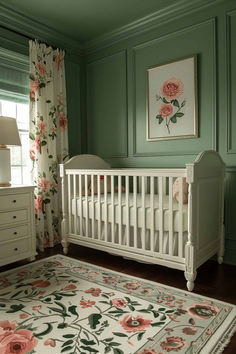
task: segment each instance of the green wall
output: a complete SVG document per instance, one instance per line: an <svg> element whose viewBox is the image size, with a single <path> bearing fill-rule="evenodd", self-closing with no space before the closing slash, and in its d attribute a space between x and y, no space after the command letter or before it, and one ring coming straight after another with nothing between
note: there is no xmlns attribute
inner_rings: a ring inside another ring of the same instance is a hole
<svg viewBox="0 0 236 354"><path fill-rule="evenodd" d="M168 19L147 29L143 28L137 35L127 35L120 39L113 38L105 43L101 42L94 43L94 48L90 48L86 57L87 99L87 152L99 155L109 161L113 166L158 167L180 167L193 160L200 151L207 149L215 149L219 151L227 166L225 203L226 245L225 262L236 264L236 113L236 78L236 5L235 1L216 1L213 5L205 6L185 15L178 15L173 20ZM197 55L197 64L199 139L189 139L146 142L146 71L148 67L154 66L193 55Z"/></svg>

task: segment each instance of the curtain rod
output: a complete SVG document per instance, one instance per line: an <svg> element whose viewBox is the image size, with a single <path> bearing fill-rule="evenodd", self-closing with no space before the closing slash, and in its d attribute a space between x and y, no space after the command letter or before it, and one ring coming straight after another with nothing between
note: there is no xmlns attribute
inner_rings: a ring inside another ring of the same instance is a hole
<svg viewBox="0 0 236 354"><path fill-rule="evenodd" d="M48 46L52 47L54 49L58 49L58 48L52 45L45 42L43 42L40 40L36 38L31 37L27 35L21 33L17 31L2 25L0 25L0 28L2 28L6 30L11 31L11 32L26 38L29 40L38 40L39 43L44 43Z"/></svg>

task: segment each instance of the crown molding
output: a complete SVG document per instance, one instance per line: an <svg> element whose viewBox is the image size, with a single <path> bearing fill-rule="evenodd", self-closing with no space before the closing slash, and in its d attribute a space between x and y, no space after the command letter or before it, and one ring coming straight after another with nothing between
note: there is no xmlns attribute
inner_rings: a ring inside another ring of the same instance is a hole
<svg viewBox="0 0 236 354"><path fill-rule="evenodd" d="M60 47L60 48L65 49L68 54L82 55L83 51L83 47L81 43L47 26L42 24L35 20L33 20L26 16L10 8L5 5L0 5L0 24L7 28L16 32L23 35L34 38L47 43L47 44Z"/></svg>
<svg viewBox="0 0 236 354"><path fill-rule="evenodd" d="M151 14L140 19L130 23L106 34L84 43L84 49L86 54L91 54L96 51L112 45L118 42L131 37L136 36L151 30L158 27L164 23L180 18L190 12L198 11L202 9L217 3L224 1L225 0L181 0L180 2L157 11Z"/></svg>

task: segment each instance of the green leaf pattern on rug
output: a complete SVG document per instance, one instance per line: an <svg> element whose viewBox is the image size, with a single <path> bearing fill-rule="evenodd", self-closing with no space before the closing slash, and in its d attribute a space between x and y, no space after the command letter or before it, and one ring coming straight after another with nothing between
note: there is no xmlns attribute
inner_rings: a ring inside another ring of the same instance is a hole
<svg viewBox="0 0 236 354"><path fill-rule="evenodd" d="M116 273L60 256L55 256L46 261L41 261L31 265L9 272L7 276L0 277L0 347L3 353L7 353L8 347L4 344L7 336L11 334L12 342L8 345L14 345L14 338L21 336L21 341L30 353L75 353L87 354L92 353L130 354L159 354L164 352L197 353L205 344L232 309L228 306L200 298L193 294L180 291L176 289L170 290L161 285L135 279L125 275ZM17 346L19 354L27 353Z"/></svg>

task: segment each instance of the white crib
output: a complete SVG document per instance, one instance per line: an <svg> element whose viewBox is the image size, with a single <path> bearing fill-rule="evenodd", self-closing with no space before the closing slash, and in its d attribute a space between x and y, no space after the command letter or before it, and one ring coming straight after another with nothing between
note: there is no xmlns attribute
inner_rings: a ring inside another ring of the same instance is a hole
<svg viewBox="0 0 236 354"><path fill-rule="evenodd" d="M213 151L203 151L193 163L186 164L186 168L160 169L143 168L113 169L102 159L93 155L79 155L60 165L60 175L62 179L62 207L63 211L62 230L62 242L64 253L67 254L69 243L74 243L130 258L142 262L153 263L183 270L187 281L187 287L189 291L193 290L198 267L207 260L217 253L219 263L223 262L224 244L224 234L223 217L225 165L217 152ZM173 198L173 183L178 178L179 185L179 198L176 202ZM186 178L188 185L188 199L187 204L183 204L183 186Z"/></svg>

